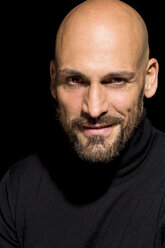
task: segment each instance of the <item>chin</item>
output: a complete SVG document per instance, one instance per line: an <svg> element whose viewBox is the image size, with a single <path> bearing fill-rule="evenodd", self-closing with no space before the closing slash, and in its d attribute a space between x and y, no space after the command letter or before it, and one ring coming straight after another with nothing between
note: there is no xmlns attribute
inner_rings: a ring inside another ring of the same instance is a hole
<svg viewBox="0 0 165 248"><path fill-rule="evenodd" d="M123 135L120 128L120 131L115 136L115 138L109 137L106 138L102 136L89 136L88 138L84 137L80 139L78 136L73 145L74 149L79 157L84 161L86 161L92 163L108 163L113 160L120 155L120 151L122 150L124 146L123 139Z"/></svg>

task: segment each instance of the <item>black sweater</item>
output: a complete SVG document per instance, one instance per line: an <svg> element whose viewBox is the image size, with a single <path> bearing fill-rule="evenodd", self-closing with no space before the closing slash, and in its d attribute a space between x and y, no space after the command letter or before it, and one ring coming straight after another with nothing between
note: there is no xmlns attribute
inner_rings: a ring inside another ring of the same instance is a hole
<svg viewBox="0 0 165 248"><path fill-rule="evenodd" d="M73 152L69 150L68 144L64 143L58 138L51 143L51 147L43 152L33 154L12 166L6 174L0 185L0 248L11 248L15 247L26 248L165 248L165 135L152 127L150 123L144 114L141 122L125 149L122 151L120 157L107 165L95 164L86 164L79 160Z"/></svg>

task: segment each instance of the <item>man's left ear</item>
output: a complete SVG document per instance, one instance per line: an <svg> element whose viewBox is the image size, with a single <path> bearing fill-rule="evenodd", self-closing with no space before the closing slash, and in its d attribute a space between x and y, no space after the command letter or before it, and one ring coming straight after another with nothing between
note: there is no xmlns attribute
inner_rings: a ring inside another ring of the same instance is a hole
<svg viewBox="0 0 165 248"><path fill-rule="evenodd" d="M146 98L150 98L156 93L158 85L158 78L159 66L158 62L155 58L151 58L148 63L146 71L146 75L145 84L144 94Z"/></svg>

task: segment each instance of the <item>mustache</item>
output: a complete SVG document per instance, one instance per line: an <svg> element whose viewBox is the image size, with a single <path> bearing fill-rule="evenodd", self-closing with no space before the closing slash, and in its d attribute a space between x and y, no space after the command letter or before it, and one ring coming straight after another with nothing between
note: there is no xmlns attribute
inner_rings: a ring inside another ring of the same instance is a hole
<svg viewBox="0 0 165 248"><path fill-rule="evenodd" d="M118 124L122 125L124 121L124 118L112 116L113 115L108 115L106 116L101 116L97 118L93 118L89 116L83 117L78 117L73 119L72 122L72 127L73 129L82 127L82 125L89 125L87 124L92 125L101 124L114 125L118 125Z"/></svg>

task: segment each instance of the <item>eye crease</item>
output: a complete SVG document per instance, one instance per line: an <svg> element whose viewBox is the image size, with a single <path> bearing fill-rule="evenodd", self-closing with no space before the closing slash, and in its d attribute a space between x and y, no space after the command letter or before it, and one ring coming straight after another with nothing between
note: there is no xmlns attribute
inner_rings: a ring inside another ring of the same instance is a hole
<svg viewBox="0 0 165 248"><path fill-rule="evenodd" d="M83 83L84 82L80 76L70 76L66 78L67 83L68 82L77 83Z"/></svg>
<svg viewBox="0 0 165 248"><path fill-rule="evenodd" d="M131 83L136 81L137 76L135 72L134 71L130 71L122 70L124 71L119 71L107 73L108 74L103 75L102 79L99 80L100 83L104 85L117 87L121 87L127 85L127 83ZM58 71L57 78L59 83L63 83L67 84L71 86L77 86L79 85L84 86L88 86L91 82L91 80L83 73L79 71L72 69L66 68L64 69L59 69Z"/></svg>
<svg viewBox="0 0 165 248"><path fill-rule="evenodd" d="M129 79L123 78L115 77L117 78L111 78L103 81L102 83L105 84L121 84L119 85L124 84L129 81L127 80Z"/></svg>
<svg viewBox="0 0 165 248"><path fill-rule="evenodd" d="M103 85L107 85L118 86L118 87L120 86L124 86L129 80L125 78L118 77L114 77L112 78L106 79L101 81L100 83ZM90 84L90 82L84 79L80 76L68 76L67 78L66 76L66 80L65 78L67 84L74 86L79 85L86 85L86 86Z"/></svg>

